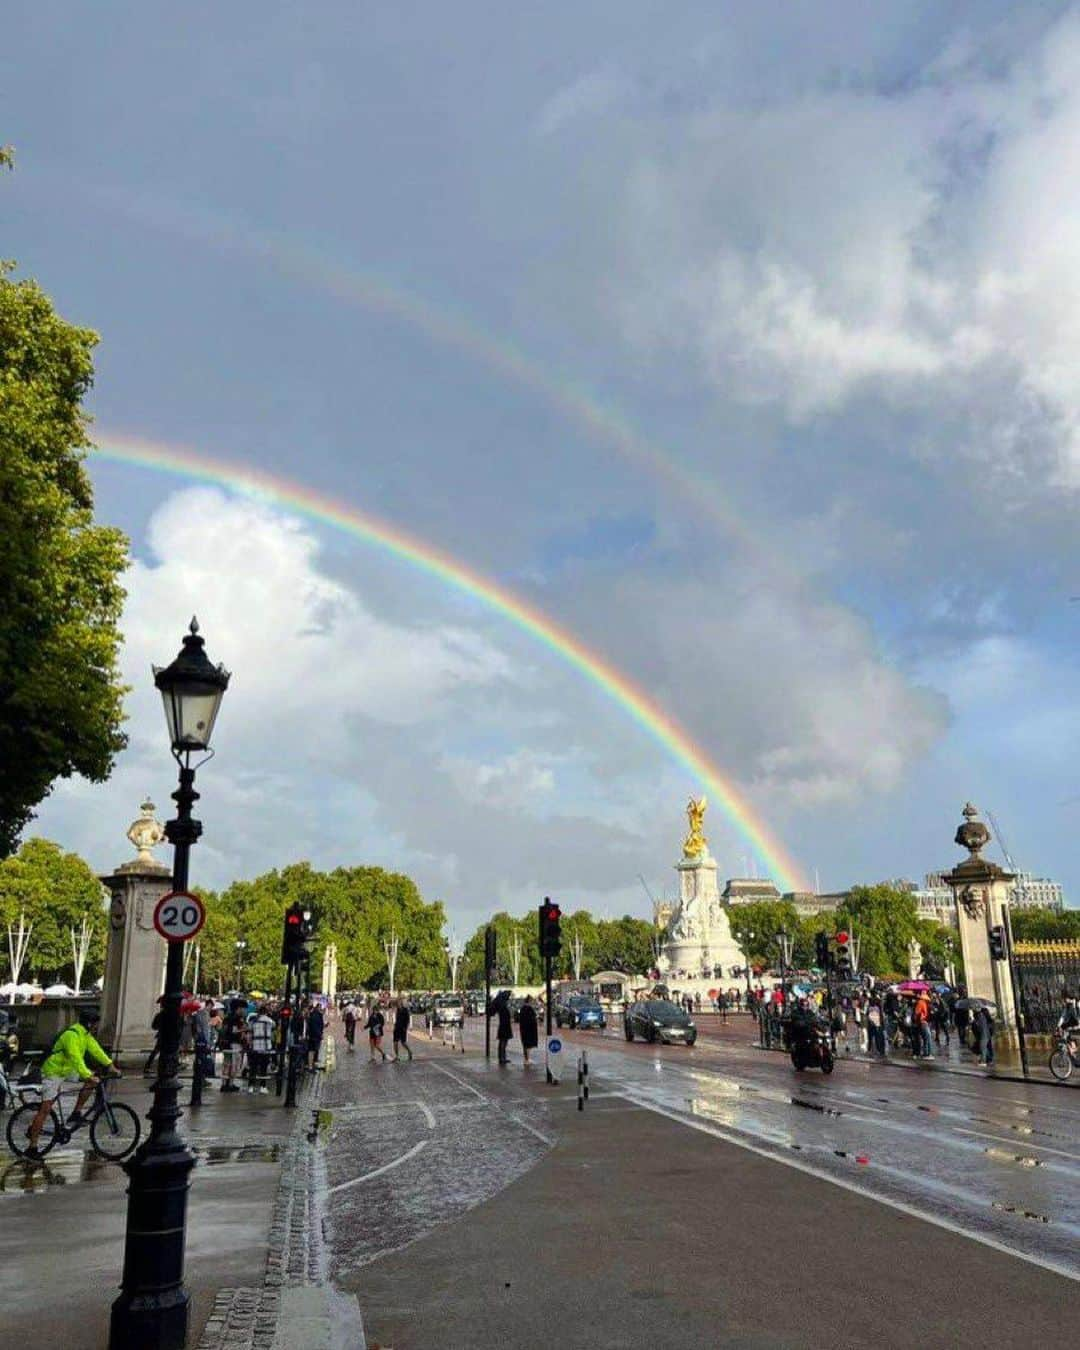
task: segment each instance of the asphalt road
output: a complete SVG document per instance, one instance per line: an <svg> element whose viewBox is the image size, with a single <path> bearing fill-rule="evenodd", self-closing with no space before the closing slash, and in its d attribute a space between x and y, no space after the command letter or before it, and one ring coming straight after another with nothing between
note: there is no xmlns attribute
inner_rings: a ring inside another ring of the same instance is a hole
<svg viewBox="0 0 1080 1350"><path fill-rule="evenodd" d="M600 1093L614 1095L828 1179L1078 1278L1080 1273L1080 1094L1064 1089L898 1069L841 1058L830 1078L812 1070L795 1074L786 1056L757 1050L735 1029L726 1041L707 1035L693 1048L626 1043L617 1026L603 1039L592 1032L564 1034L569 1047L587 1047L591 1074Z"/></svg>
<svg viewBox="0 0 1080 1350"><path fill-rule="evenodd" d="M1047 1350L1074 1345L1080 1300L1072 1197L1080 1152L1071 1094L844 1063L830 1081L794 1074L786 1060L740 1043L658 1048L589 1033L567 1034L571 1070L578 1045L588 1048L593 1092L579 1113L572 1072L560 1086L547 1086L540 1065L525 1070L515 1044L509 1068L484 1063L473 1025L464 1058L417 1037L413 1065L369 1065L357 1056L337 1075L325 1210L334 1281L360 1301L369 1344L414 1350L498 1344L517 1350L572 1346L900 1347L969 1344Z"/></svg>

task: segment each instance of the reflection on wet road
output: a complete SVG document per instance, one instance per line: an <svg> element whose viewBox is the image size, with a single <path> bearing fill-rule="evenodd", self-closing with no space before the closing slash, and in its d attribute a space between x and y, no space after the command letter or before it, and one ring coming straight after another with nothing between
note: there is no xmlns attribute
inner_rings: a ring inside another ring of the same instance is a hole
<svg viewBox="0 0 1080 1350"><path fill-rule="evenodd" d="M877 1065L840 1061L832 1078L793 1071L785 1057L760 1053L755 1057L705 1042L694 1051L574 1038L574 1042L588 1045L591 1075L601 1097L596 1108L618 1109L619 1099L676 1117L685 1123L815 1173L1080 1278L1080 1097L1058 1089L895 1072Z"/></svg>

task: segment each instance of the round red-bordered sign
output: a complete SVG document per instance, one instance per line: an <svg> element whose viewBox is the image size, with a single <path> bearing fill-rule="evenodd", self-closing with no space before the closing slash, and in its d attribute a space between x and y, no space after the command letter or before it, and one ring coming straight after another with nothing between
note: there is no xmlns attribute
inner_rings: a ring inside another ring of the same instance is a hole
<svg viewBox="0 0 1080 1350"><path fill-rule="evenodd" d="M189 892L177 891L162 896L155 906L153 917L154 926L159 935L171 942L182 942L190 940L199 932L205 923L206 913L204 904L197 896Z"/></svg>

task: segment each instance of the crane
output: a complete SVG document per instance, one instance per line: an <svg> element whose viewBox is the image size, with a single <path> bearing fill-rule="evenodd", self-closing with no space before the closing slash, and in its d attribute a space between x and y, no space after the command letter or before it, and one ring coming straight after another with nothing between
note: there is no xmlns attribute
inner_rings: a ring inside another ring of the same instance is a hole
<svg viewBox="0 0 1080 1350"><path fill-rule="evenodd" d="M987 808L986 815L990 823L1002 854L1010 871L1019 878L1020 871L1009 850L997 820L991 811ZM1022 885L1014 885L1013 892L1013 899L1022 901L1024 896L1024 889Z"/></svg>

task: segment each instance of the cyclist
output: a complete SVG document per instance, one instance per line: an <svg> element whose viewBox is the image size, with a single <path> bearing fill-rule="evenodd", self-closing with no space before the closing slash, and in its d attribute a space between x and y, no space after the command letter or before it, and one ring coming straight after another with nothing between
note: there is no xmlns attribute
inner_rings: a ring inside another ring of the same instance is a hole
<svg viewBox="0 0 1080 1350"><path fill-rule="evenodd" d="M1069 1042L1070 1053L1075 1053L1080 1035L1080 1001L1074 997L1066 997L1065 1006L1057 1024L1058 1033Z"/></svg>
<svg viewBox="0 0 1080 1350"><path fill-rule="evenodd" d="M36 1150L39 1136L53 1105L67 1080L82 1083L75 1110L68 1120L68 1126L81 1124L84 1109L93 1096L101 1077L86 1064L87 1057L117 1078L121 1075L93 1035L99 1023L99 1013L92 1009L82 1009L77 1014L77 1020L58 1037L42 1066L42 1102L27 1131L32 1151Z"/></svg>

